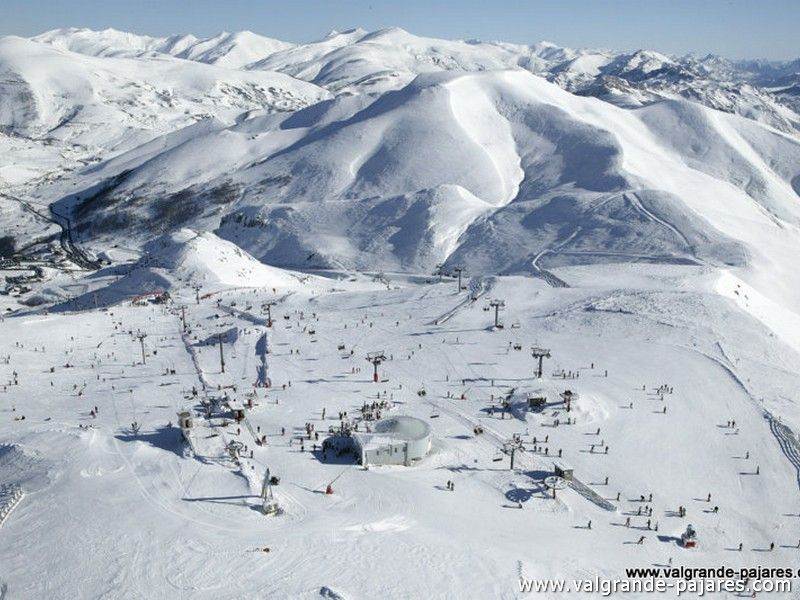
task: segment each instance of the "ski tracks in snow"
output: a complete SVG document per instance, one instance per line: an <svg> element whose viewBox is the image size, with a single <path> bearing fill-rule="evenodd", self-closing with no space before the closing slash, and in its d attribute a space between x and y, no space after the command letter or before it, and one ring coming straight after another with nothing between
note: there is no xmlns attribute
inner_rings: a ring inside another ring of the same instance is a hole
<svg viewBox="0 0 800 600"><path fill-rule="evenodd" d="M790 462L796 471L798 488L800 490L800 444L791 429L777 419L769 412L765 411L765 417L769 424L770 429L777 441L783 453Z"/></svg>
<svg viewBox="0 0 800 600"><path fill-rule="evenodd" d="M690 249L691 245L683 233L670 223L662 219L653 213L642 204L641 200L636 192L631 192L623 195L623 198L627 199L639 211L649 219L663 226L672 232Z"/></svg>

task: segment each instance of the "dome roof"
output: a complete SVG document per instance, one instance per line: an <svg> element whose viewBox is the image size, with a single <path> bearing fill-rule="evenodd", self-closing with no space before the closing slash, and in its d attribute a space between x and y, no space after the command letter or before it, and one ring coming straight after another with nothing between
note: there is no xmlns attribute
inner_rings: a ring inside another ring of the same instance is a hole
<svg viewBox="0 0 800 600"><path fill-rule="evenodd" d="M429 436L431 431L429 424L422 420L408 416L395 416L377 421L372 429L375 434L381 434L399 439L408 440L418 440L423 439Z"/></svg>

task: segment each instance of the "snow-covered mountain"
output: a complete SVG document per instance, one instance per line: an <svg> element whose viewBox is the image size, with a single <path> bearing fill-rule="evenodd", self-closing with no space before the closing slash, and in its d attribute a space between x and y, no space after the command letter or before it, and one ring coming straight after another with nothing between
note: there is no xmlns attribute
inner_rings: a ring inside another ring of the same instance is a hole
<svg viewBox="0 0 800 600"><path fill-rule="evenodd" d="M0 37L0 568L0 598L329 598L524 597L525 582L618 583L632 565L696 567L724 564L783 568L797 558L797 495L800 488L800 270L800 150L797 63L734 62L716 57L675 57L648 50L627 52L424 38L396 29L337 31L312 44L286 44L248 33L156 38L114 31L58 30L30 39ZM403 415L422 422L393 433L374 421ZM732 580L739 598L766 581L746 573ZM697 584L683 574L658 580Z"/></svg>
<svg viewBox="0 0 800 600"><path fill-rule="evenodd" d="M797 131L800 127L796 94L790 91L800 83L800 61L731 61L714 55L673 57L649 49L626 52L564 48L548 42L527 45L498 42L456 41L416 36L402 29L394 27L371 32L359 28L332 32L322 40L301 44L290 44L248 32L224 33L204 39L189 35L150 37L112 30L58 29L33 37L34 41L93 56L143 56L161 54L234 68L281 71L339 93L380 92L401 87L420 73L445 70L478 71L502 68L521 68L542 76L573 92L595 96L625 106L649 104L665 98L685 98L713 108L755 119L785 131Z"/></svg>
<svg viewBox="0 0 800 600"><path fill-rule="evenodd" d="M20 38L9 37L0 40L0 68L3 74L3 92L0 98L0 123L5 131L27 137L55 137L77 143L93 143L99 127L111 127L122 137L133 131L151 131L157 135L210 116L226 115L232 118L249 109L295 110L330 95L317 87L275 72L246 72L158 57L151 60L135 60L124 58L97 58L57 49ZM112 134L106 129L100 132L103 138L96 143L113 152L119 148Z"/></svg>
<svg viewBox="0 0 800 600"><path fill-rule="evenodd" d="M749 120L676 99L633 110L572 94L523 70L474 73L434 73L420 76L403 88L375 98L344 95L290 114L255 116L231 126L212 127L179 143L136 149L73 179L78 191L59 200L60 211L73 207L77 225L86 237L111 244L120 234L144 241L154 232L182 226L214 230L266 262L288 266L429 271L439 262L464 263L474 272L532 272L543 264L623 260L678 261L741 266L756 261L777 276L776 264L785 264L788 288L798 282L784 259L798 248L800 148L798 140ZM226 148L224 153L207 153L207 148Z"/></svg>
<svg viewBox="0 0 800 600"><path fill-rule="evenodd" d="M98 31L82 28L68 28L49 31L32 38L33 41L49 44L60 49L98 57L140 57L148 55L165 54L176 57L231 68L240 68L275 52L291 48L293 44L269 38L247 31L233 33L223 32L209 38L201 39L190 34L165 37L154 37L123 32L112 29Z"/></svg>
<svg viewBox="0 0 800 600"><path fill-rule="evenodd" d="M184 60L163 54L135 56L109 51L110 57L98 50L99 57L62 48L63 44L43 43L11 36L0 39L0 160L0 191L25 194L30 188L46 188L52 181L68 177L70 173L159 138L162 145L176 131L198 123L200 131L213 123L231 123L249 111L292 111L330 97L326 90L284 74L266 71L245 71L212 64ZM140 47L145 43L135 38L129 47ZM73 45L81 49L78 38Z"/></svg>
<svg viewBox="0 0 800 600"><path fill-rule="evenodd" d="M720 265L778 265L771 272L779 288L800 289L785 258L797 251L800 141L793 132L796 115L763 81L788 81L791 65L736 63L713 57L670 57L650 50L627 53L562 48L550 43L523 45L425 38L394 28L369 33L359 29L336 32L310 44L288 45L247 33L200 39L190 36L154 38L113 31L55 30L28 40L6 37L0 44L2 142L15 158L0 167L8 196L26 197L74 219L76 233L94 244L142 246L152 237L183 227L214 231L265 261L291 267L330 267L427 271L443 261L483 272L536 272L549 264L622 260L677 261Z"/></svg>

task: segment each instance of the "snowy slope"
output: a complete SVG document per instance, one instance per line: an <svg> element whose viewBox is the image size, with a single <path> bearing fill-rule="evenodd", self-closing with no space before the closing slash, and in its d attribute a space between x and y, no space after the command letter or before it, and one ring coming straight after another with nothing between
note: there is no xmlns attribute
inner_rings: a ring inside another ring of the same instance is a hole
<svg viewBox="0 0 800 600"><path fill-rule="evenodd" d="M9 38L3 40L8 92L0 103L13 155L50 167L54 160L43 141L30 157L20 151L21 135L46 135L73 149L69 160L98 163L46 176L25 187L31 172L24 163L3 165L12 193L27 192L37 204L74 218L75 232L102 251L115 244L139 249L151 238L184 227L213 231L260 259L279 266L430 272L440 262L484 273L512 272L545 276L549 267L568 264L638 261L743 267L745 280L778 303L799 301L796 268L800 155L797 138L745 119L681 99L677 86L697 87L699 73L708 92L718 95L737 66L711 57L678 59L650 51L622 53L569 50L545 43L529 46L420 38L396 27L369 33L357 29L332 33L321 41L277 50L243 70L233 70L177 58L156 49L157 41L113 32L66 31L49 34L39 42ZM592 98L577 82L615 81L613 103ZM172 40L182 52L195 42ZM106 56L125 46L127 58ZM203 50L227 47L221 40ZM557 85L529 73L539 71Z"/></svg>
<svg viewBox="0 0 800 600"><path fill-rule="evenodd" d="M90 135L85 130L91 126L116 124L118 130L175 127L171 120L186 123L207 116L210 109L231 114L253 108L294 109L327 96L314 86L277 73L246 73L166 58L145 61L119 58L95 58L57 49L20 38L7 37L0 40L0 69L4 77L4 92L0 106L0 124L5 129L29 136L57 135L72 124L78 125L68 138L82 143Z"/></svg>
<svg viewBox="0 0 800 600"><path fill-rule="evenodd" d="M527 47L476 42L452 41L416 36L400 28L395 27L368 33L362 30L352 30L340 33L334 32L322 41L296 47L277 53L251 65L251 69L265 69L282 71L338 92L351 91L380 92L406 85L416 74L441 71L478 71L511 68L533 53Z"/></svg>
<svg viewBox="0 0 800 600"><path fill-rule="evenodd" d="M72 172L159 139L155 144L168 145L168 136L178 130L206 120L220 127L222 121L229 124L251 111L292 111L328 97L330 93L313 85L280 73L248 72L159 55L147 58L94 57L15 37L0 38L0 189L14 196L27 196L32 190L46 189L54 182L68 178Z"/></svg>
<svg viewBox="0 0 800 600"><path fill-rule="evenodd" d="M308 280L309 276L302 276L268 266L258 261L232 243L220 239L211 232L198 233L187 229L182 229L174 233L155 239L145 247L145 253L136 268L162 270L181 281L186 286L201 285L206 288L219 286L273 288L285 291L301 287L303 280Z"/></svg>
<svg viewBox="0 0 800 600"><path fill-rule="evenodd" d="M58 29L36 36L33 40L93 56L136 56L162 54L239 68L279 70L323 86L336 93L379 93L406 85L416 74L445 70L476 71L503 68L522 68L545 77L570 91L594 96L621 106L642 106L668 98L683 98L714 108L751 118L788 132L796 132L800 127L796 96L786 92L798 83L796 62L732 61L716 56L668 56L652 50L642 49L631 52L565 48L545 41L529 45L471 40L447 40L417 36L396 27L370 32L358 28L332 32L321 40L295 45L256 35L251 32L221 33L206 39L185 35L157 38L112 30Z"/></svg>
<svg viewBox="0 0 800 600"><path fill-rule="evenodd" d="M754 270L774 276L790 291L797 281L789 258L798 248L797 178L800 173L800 143L750 121L681 101L663 102L634 111L573 95L522 70L471 74L428 74L370 103L362 97L344 97L289 115L254 118L229 128L212 131L154 157L81 204L78 212L87 232L101 238L119 230L118 223L130 234L144 220L157 228L166 222L213 229L265 261L284 265L426 270L445 260L482 272L533 272L533 261L548 263L641 260L754 266ZM212 211L198 198L224 196ZM223 156L208 156L205 147L226 147Z"/></svg>
<svg viewBox="0 0 800 600"><path fill-rule="evenodd" d="M75 295L56 284L45 288L41 295L51 301L53 297L60 301L55 310L74 310L88 307L113 306L140 296L160 292L178 294L188 289L195 289L204 295L215 294L224 290L239 289L269 290L273 293L287 294L300 291L309 294L328 288L320 278L272 267L261 263L232 243L221 239L210 232L199 233L184 228L157 238L145 245L143 255L135 262L119 267L111 267L97 273L95 279L97 283L83 293Z"/></svg>
<svg viewBox="0 0 800 600"><path fill-rule="evenodd" d="M154 37L134 34L111 29L99 31L83 28L66 28L49 31L31 38L34 41L49 44L60 49L98 57L116 56L133 57L158 53L200 62L214 64L229 68L240 68L265 56L292 47L292 44L269 38L247 31L231 33L226 32L204 39L200 39L190 34L165 37Z"/></svg>
<svg viewBox="0 0 800 600"><path fill-rule="evenodd" d="M232 290L195 302L192 288L176 289L174 305L133 306L129 303L65 314L32 314L5 319L0 378L9 384L0 398L0 479L24 488L24 496L0 530L0 588L11 597L58 599L91 596L218 599L295 598L529 598L519 590L519 578L621 579L630 565L785 567L796 561L798 477L796 452L798 355L713 289L718 274L703 267L571 267L557 272L574 287L556 289L531 278L495 278L491 293L506 299L505 330L494 331L483 300L473 303L450 282L422 286L395 279L393 289L345 289L330 295L280 297L267 289ZM432 453L414 467L359 467L350 454L322 453L318 448L345 410L353 417L376 396L392 404L384 413L424 418L434 432ZM264 331L259 302L274 299L269 359L273 388L253 390L257 341ZM581 482L613 509L606 510L571 487L552 494L544 485L559 452ZM515 409L503 419L500 398L544 391L551 406L540 412ZM261 479L268 467L281 481L272 489L284 514L268 517L259 512ZM543 379L535 379L529 349L535 343L551 349ZM176 424L177 412L186 409L195 417L194 446L186 445ZM379 384L367 377L366 351L386 350ZM234 423L223 398L254 402L244 423ZM689 522L697 529L699 545L691 551L676 543ZM502 446L516 434L524 441L512 470ZM232 440L247 446L238 460L231 460L224 446ZM568 414L557 395L567 388L578 394ZM224 373L218 346L204 342L230 330L237 333L223 338ZM220 398L207 418L201 399ZM431 321L454 310L452 318L439 326ZM305 425L313 424L321 439L305 435ZM188 332L183 332L180 309L184 304ZM145 332L143 362L137 331Z"/></svg>
<svg viewBox="0 0 800 600"><path fill-rule="evenodd" d="M109 30L63 29L28 39L0 38L0 510L0 598L463 598L525 598L519 578L621 579L629 566L781 566L796 564L800 454L800 273L800 144L792 99L797 64L737 63L714 57L673 57L651 51L619 52L425 38L392 28L333 32L321 41L292 45L248 33L156 38ZM408 415L427 421L433 433L431 454L411 467L359 467L348 452L323 451L319 445L345 421L366 431L372 402L387 416ZM556 456L575 469L576 482L555 495L546 487ZM261 484L267 469L281 481L272 487L281 515L262 515ZM678 538L689 522L699 531L697 549L680 548ZM175 423L179 411L190 411L194 424L187 441ZM549 349L541 377L534 376L533 346ZM367 360L373 351L386 354L375 383ZM263 359L273 387L254 387ZM431 275L463 266L465 281ZM528 396L546 396L546 408L528 411ZM578 394L568 412L559 395L567 389ZM170 293L164 304L147 301L156 290ZM234 421L233 407L247 406L245 421ZM495 328L491 301L504 301ZM507 447L518 439L514 469Z"/></svg>

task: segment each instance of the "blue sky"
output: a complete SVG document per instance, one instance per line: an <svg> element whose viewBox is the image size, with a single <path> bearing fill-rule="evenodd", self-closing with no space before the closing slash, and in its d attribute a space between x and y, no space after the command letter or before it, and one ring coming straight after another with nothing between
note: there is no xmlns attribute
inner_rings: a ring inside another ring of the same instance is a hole
<svg viewBox="0 0 800 600"><path fill-rule="evenodd" d="M152 35L183 33L209 35L219 31L248 29L271 37L298 42L315 40L331 30L360 26L369 30L396 25L417 34L450 38L472 38L528 43L545 40L568 46L604 47L621 50L647 48L672 53L715 53L734 58L751 57L781 59L800 57L800 0L595 0L465 0L445 2L433 0L407 0L403 2L372 0L281 0L217 0L0 0L0 34L32 35L56 27L114 28Z"/></svg>

